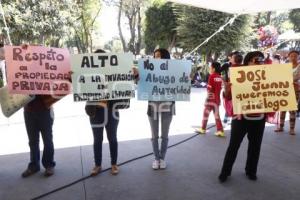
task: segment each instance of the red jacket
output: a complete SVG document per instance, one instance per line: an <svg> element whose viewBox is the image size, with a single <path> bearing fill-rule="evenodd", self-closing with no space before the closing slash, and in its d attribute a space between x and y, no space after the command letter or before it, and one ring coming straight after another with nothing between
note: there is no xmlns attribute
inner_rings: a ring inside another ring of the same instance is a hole
<svg viewBox="0 0 300 200"><path fill-rule="evenodd" d="M220 105L220 94L222 87L222 83L223 81L220 75L216 73L214 73L209 76L209 78L207 87L208 95L208 102L218 104L216 105Z"/></svg>

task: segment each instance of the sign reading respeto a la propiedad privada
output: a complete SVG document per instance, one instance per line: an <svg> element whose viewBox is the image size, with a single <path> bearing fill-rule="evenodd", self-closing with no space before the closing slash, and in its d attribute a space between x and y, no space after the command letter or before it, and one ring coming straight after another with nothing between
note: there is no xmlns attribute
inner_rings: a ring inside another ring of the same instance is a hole
<svg viewBox="0 0 300 200"><path fill-rule="evenodd" d="M92 54L80 54L72 55L71 58L72 72L73 70L72 78L74 98L74 101L93 101L106 100L129 99L135 97L134 75L132 70L133 62L133 55L130 53L123 54L105 53L96 53Z"/></svg>
<svg viewBox="0 0 300 200"><path fill-rule="evenodd" d="M26 49L18 46L5 46L5 56L8 80L9 93L22 94L35 94L62 95L70 93L71 85L69 81L70 63L70 55L68 49L51 48L39 46L28 46Z"/></svg>
<svg viewBox="0 0 300 200"><path fill-rule="evenodd" d="M295 94L292 72L292 68L291 64L278 64L274 65L264 65L241 67L234 67L230 69L230 74L232 86L232 92L233 108L234 114L242 114L261 113L281 111L290 111L297 110L297 104Z"/></svg>
<svg viewBox="0 0 300 200"><path fill-rule="evenodd" d="M157 59L140 59L138 63L139 67L140 80L138 86L138 100L161 101L190 101L191 85L190 78L189 78L191 70L191 62L186 60Z"/></svg>

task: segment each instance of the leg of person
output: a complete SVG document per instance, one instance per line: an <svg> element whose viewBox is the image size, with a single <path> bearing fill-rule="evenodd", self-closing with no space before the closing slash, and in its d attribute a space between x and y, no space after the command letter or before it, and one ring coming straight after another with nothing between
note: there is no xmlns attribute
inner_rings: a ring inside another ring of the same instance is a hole
<svg viewBox="0 0 300 200"><path fill-rule="evenodd" d="M94 158L95 165L91 172L91 176L95 176L101 172L102 156L102 149L103 137L103 133L104 127L107 122L108 118L104 116L107 115L107 110L104 108L102 107L96 108L96 113L94 117L90 117L90 124L92 128L93 136L93 140L94 140L93 144Z"/></svg>
<svg viewBox="0 0 300 200"><path fill-rule="evenodd" d="M158 142L159 136L159 113L154 111L153 116L148 116L148 117L150 124L152 136L151 140L152 142L153 151L155 158L155 159L152 164L152 168L154 169L158 169L159 167L159 161L160 157L159 152L159 146Z"/></svg>
<svg viewBox="0 0 300 200"><path fill-rule="evenodd" d="M226 124L228 121L228 116L226 112L225 111L223 122Z"/></svg>
<svg viewBox="0 0 300 200"><path fill-rule="evenodd" d="M290 116L290 129L289 134L291 135L295 135L295 130L296 116L296 111L291 111L289 112Z"/></svg>
<svg viewBox="0 0 300 200"><path fill-rule="evenodd" d="M210 113L212 109L210 105L205 105L205 107L203 113L202 125L200 129L199 129L195 131L201 134L205 134L206 133L206 129L209 116Z"/></svg>
<svg viewBox="0 0 300 200"><path fill-rule="evenodd" d="M219 106L217 105L216 104L213 108L213 110L215 121L217 128L217 132L214 134L219 137L224 137L225 135L223 130L223 126L220 118L219 111Z"/></svg>
<svg viewBox="0 0 300 200"><path fill-rule="evenodd" d="M297 102L297 106L296 117L299 117L300 115L300 102L299 95L299 91L298 90L296 91L295 92Z"/></svg>
<svg viewBox="0 0 300 200"><path fill-rule="evenodd" d="M168 146L168 138L170 125L172 120L173 116L171 112L162 112L161 115L161 130L162 138L160 156L160 168L165 170L166 166L165 158Z"/></svg>
<svg viewBox="0 0 300 200"><path fill-rule="evenodd" d="M244 119L244 118L240 120L236 119L232 119L231 130L231 135L229 145L226 152L220 176L219 175L219 180L222 182L226 181L227 177L231 175L232 168L237 156L238 151L241 143L246 133L245 123L246 119Z"/></svg>
<svg viewBox="0 0 300 200"><path fill-rule="evenodd" d="M44 147L42 159L42 163L45 169L46 169L44 175L46 176L50 176L54 174L55 161L54 160L54 148L53 139L52 128L54 120L54 116L52 108L48 110L39 112L39 123L42 137L44 145Z"/></svg>
<svg viewBox="0 0 300 200"><path fill-rule="evenodd" d="M276 131L274 132L283 132L284 128L285 119L286 115L286 112L285 111L281 111L280 114L280 123L278 128L274 130Z"/></svg>
<svg viewBox="0 0 300 200"><path fill-rule="evenodd" d="M108 122L106 126L105 125L108 140L109 142L110 153L111 159L111 164L112 168L111 170L111 174L114 175L118 174L119 170L117 166L118 148L117 134L117 130L119 122L119 114L118 110L113 110L109 109L108 112Z"/></svg>
<svg viewBox="0 0 300 200"><path fill-rule="evenodd" d="M28 165L27 169L22 173L22 177L27 177L39 171L40 169L40 158L39 139L39 132L40 132L37 119L36 113L24 111L24 117L26 129L29 141L30 153L30 162Z"/></svg>
<svg viewBox="0 0 300 200"><path fill-rule="evenodd" d="M256 180L257 167L259 159L261 146L264 131L265 127L265 119L260 119L262 120L248 120L247 127L248 134L247 136L249 141L248 148L248 152L246 166L245 170L247 175L249 179L254 180Z"/></svg>

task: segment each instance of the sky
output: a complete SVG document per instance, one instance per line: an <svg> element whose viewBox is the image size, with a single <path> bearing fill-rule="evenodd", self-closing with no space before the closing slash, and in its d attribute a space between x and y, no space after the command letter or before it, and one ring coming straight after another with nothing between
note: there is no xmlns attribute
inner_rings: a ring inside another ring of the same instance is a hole
<svg viewBox="0 0 300 200"><path fill-rule="evenodd" d="M113 39L113 37L119 37L119 33L117 24L118 12L118 8L113 6L108 6L105 4L103 4L103 9L102 9L99 17L98 20L99 25L101 34L100 42L103 44ZM122 27L123 33L126 38L128 38L129 34L128 29L125 25L125 23L122 19Z"/></svg>

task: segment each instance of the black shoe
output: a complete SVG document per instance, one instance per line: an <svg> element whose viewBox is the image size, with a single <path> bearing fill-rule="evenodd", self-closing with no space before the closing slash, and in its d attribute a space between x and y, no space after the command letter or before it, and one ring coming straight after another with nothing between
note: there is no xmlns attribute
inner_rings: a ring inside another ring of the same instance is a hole
<svg viewBox="0 0 300 200"><path fill-rule="evenodd" d="M41 170L39 169L34 169L28 168L22 173L22 177L25 178L30 176L38 172L39 171Z"/></svg>
<svg viewBox="0 0 300 200"><path fill-rule="evenodd" d="M246 175L250 181L251 180L256 181L257 180L257 176L253 174L246 173Z"/></svg>
<svg viewBox="0 0 300 200"><path fill-rule="evenodd" d="M47 177L52 176L54 173L54 167L49 167L45 169L44 176Z"/></svg>
<svg viewBox="0 0 300 200"><path fill-rule="evenodd" d="M221 183L223 183L227 181L228 176L223 174L220 174L218 178Z"/></svg>

